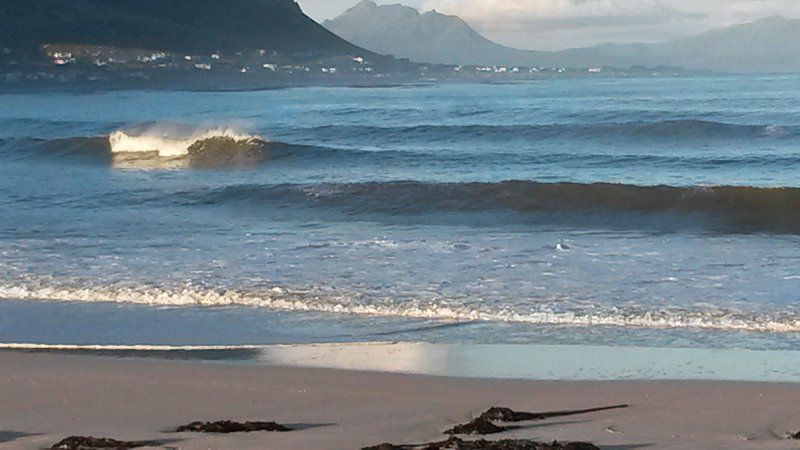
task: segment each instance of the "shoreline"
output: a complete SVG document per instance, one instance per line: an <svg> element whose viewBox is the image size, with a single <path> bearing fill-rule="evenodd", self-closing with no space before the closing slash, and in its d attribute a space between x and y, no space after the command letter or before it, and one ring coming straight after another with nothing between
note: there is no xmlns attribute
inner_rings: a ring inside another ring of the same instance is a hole
<svg viewBox="0 0 800 450"><path fill-rule="evenodd" d="M661 448L702 448L783 449L800 448L800 441L786 440L786 435L800 430L800 384L709 381L541 381L464 378L302 367L264 366L83 355L70 355L2 350L0 354L0 448L31 449L47 447L70 435L91 435L126 440L163 442L163 446L186 449L247 448L294 449L299 448L354 449L386 442L410 444L443 440L442 430L470 420L491 406L506 406L522 412L589 408L627 403L629 408L527 423L520 428L485 438L494 439L518 438L545 441L587 441L606 449ZM215 420L274 421L295 427L291 433L255 433L224 435L204 435L170 432L184 423Z"/></svg>
<svg viewBox="0 0 800 450"><path fill-rule="evenodd" d="M168 346L162 345L55 345L28 343L0 343L0 350L38 354L69 354L78 356L193 361L263 367L285 367L344 370L464 378L553 381L710 381L800 383L800 352L788 350L767 350L579 345L505 344L441 344L421 342L352 342L348 343L319 343L315 344Z"/></svg>

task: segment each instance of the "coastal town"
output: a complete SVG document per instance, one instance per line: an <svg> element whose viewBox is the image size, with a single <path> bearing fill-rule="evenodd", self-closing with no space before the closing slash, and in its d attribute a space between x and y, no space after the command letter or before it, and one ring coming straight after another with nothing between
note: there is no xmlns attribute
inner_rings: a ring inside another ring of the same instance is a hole
<svg viewBox="0 0 800 450"><path fill-rule="evenodd" d="M358 82L387 83L412 81L509 81L535 78L597 76L656 76L664 74L681 74L681 70L664 67L659 68L635 67L622 70L610 67L567 67L471 66L436 64L417 64L408 60L370 54L358 54L320 58L315 58L309 55L286 54L267 49L234 52L180 53L149 49L134 49L92 45L69 45L45 44L34 52L15 51L7 47L0 47L0 80L8 87L29 84L56 84L85 83L102 85L121 82L136 83L177 80L214 81L226 80L233 83L253 84L276 82L315 83L338 83Z"/></svg>

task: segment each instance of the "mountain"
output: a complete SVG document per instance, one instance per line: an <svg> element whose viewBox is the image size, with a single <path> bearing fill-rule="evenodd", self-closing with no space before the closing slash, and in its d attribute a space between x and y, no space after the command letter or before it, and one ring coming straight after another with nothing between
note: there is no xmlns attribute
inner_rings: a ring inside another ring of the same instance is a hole
<svg viewBox="0 0 800 450"><path fill-rule="evenodd" d="M752 22L709 31L688 37L661 43L647 44L604 44L592 47L543 54L543 60L549 64L574 66L582 62L584 66L614 66L618 67L641 66L667 66L691 69L739 73L744 72L800 72L800 20L780 17L769 17Z"/></svg>
<svg viewBox="0 0 800 450"><path fill-rule="evenodd" d="M0 0L0 46L18 48L35 48L45 44L71 44L153 49L180 52L199 52L265 49L281 53L312 56L329 56L366 53L325 29L304 14L298 5L291 0L9 0Z"/></svg>
<svg viewBox="0 0 800 450"><path fill-rule="evenodd" d="M653 46L653 53L660 55L677 65L693 68L711 68L728 71L761 71L794 72L800 70L800 20L775 16L753 22L711 31L687 38Z"/></svg>
<svg viewBox="0 0 800 450"><path fill-rule="evenodd" d="M335 19L324 22L324 26L338 35L357 45L376 52L410 59L415 62L472 65L506 65L583 68L598 66L630 67L635 66L668 66L689 69L734 72L789 72L800 71L800 20L772 17L745 24L737 25L662 43L607 44L552 52L519 50L500 45L485 38L458 17L445 15L432 11L420 15L416 9L400 5L380 6L370 0L364 0Z"/></svg>
<svg viewBox="0 0 800 450"><path fill-rule="evenodd" d="M407 58L415 62L471 65L490 64L514 64L531 63L538 58L539 52L531 52L509 48L493 42L483 37L460 18L432 11L421 14L414 8L397 4L380 6L370 0L364 0L354 6L335 19L323 22L323 26L347 40L377 53L403 58Z"/></svg>

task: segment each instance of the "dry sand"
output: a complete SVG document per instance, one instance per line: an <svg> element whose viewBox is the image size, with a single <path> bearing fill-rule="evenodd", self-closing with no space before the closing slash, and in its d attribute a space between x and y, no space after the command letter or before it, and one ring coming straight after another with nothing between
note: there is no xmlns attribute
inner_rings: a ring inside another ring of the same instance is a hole
<svg viewBox="0 0 800 450"><path fill-rule="evenodd" d="M0 449L34 449L46 447L69 435L91 435L130 440L164 440L166 447L188 449L354 449L383 442L412 443L443 439L442 430L467 420L494 404L531 412L630 403L630 408L524 424L523 428L494 437L521 437L542 440L587 440L604 448L757 449L800 449L800 442L784 439L787 432L800 430L800 384L713 382L553 382L467 379L305 368L242 366L191 362L25 353L5 351L0 352ZM193 420L273 420L301 428L291 433L257 433L238 435L172 434L169 430Z"/></svg>

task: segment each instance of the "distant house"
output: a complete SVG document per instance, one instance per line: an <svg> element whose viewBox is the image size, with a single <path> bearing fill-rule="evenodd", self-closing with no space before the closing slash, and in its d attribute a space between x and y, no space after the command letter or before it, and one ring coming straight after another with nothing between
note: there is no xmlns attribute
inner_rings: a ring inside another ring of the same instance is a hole
<svg viewBox="0 0 800 450"><path fill-rule="evenodd" d="M53 58L53 64L61 66L70 64L76 61L71 52L62 52L57 51L53 52L49 55Z"/></svg>
<svg viewBox="0 0 800 450"><path fill-rule="evenodd" d="M137 60L140 62L145 63L149 63L157 61L163 59L165 59L167 55L163 52L159 52L157 53L153 53L149 55L142 55L138 56Z"/></svg>

